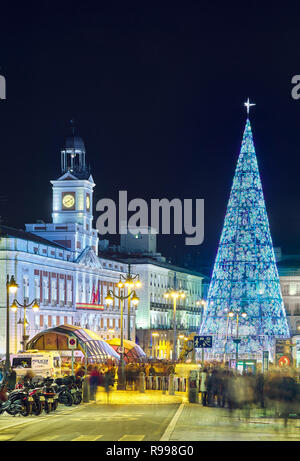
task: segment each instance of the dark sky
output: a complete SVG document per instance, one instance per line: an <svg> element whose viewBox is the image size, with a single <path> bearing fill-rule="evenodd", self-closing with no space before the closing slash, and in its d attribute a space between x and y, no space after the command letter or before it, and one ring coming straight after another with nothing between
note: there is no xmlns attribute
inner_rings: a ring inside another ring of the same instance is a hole
<svg viewBox="0 0 300 461"><path fill-rule="evenodd" d="M245 121L244 101L249 97L257 104L250 116L274 244L289 252L300 251L299 175L300 171L300 102L291 98L292 76L300 73L300 8L259 6L260 2L241 2L239 7L229 2L96 2L41 1L1 6L1 40L0 71L7 79L7 100L0 102L0 136L1 170L0 195L8 200L0 202L0 214L6 224L19 227L25 222L51 219L51 179L56 179L60 172L60 151L70 118L75 118L77 131L84 139L96 186L96 199L105 197L116 198L119 190L128 190L129 198L205 198L205 241L200 247L184 247L184 237L159 238L159 249L167 254L180 257L186 253L198 254L199 261L213 261L221 231Z"/></svg>

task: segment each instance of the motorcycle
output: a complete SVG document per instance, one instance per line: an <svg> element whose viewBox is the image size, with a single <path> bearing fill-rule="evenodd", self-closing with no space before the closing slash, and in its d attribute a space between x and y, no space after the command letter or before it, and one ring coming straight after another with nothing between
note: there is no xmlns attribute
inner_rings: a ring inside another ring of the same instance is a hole
<svg viewBox="0 0 300 461"><path fill-rule="evenodd" d="M82 392L83 378L81 377L78 377L74 378L74 387L76 391L74 394L75 405L76 404L80 404L82 401Z"/></svg>
<svg viewBox="0 0 300 461"><path fill-rule="evenodd" d="M55 388L56 392L58 395L58 402L66 406L72 406L73 402L73 398L71 393L68 387L64 382L63 378L57 378L55 381Z"/></svg>
<svg viewBox="0 0 300 461"><path fill-rule="evenodd" d="M7 390L7 385L5 382L1 384L0 389L0 414L4 413L6 411L11 414L15 415L21 412L23 408L22 402L9 399L9 394Z"/></svg>
<svg viewBox="0 0 300 461"><path fill-rule="evenodd" d="M41 394L41 396L45 398L43 409L44 409L45 413L49 413L56 410L58 405L58 395L55 389L54 380L48 377L44 379L43 386Z"/></svg>
<svg viewBox="0 0 300 461"><path fill-rule="evenodd" d="M22 385L17 388L11 391L8 396L7 401L1 407L1 412L5 411L9 414L15 416L16 414L20 414L25 417L29 415L31 412L32 407L32 403L31 398L29 399L28 391Z"/></svg>
<svg viewBox="0 0 300 461"><path fill-rule="evenodd" d="M30 407L30 414L36 415L37 416L41 414L44 408L45 398L42 394L44 389L40 386L36 385L33 382L27 381L22 384L27 391L28 393L28 399Z"/></svg>
<svg viewBox="0 0 300 461"><path fill-rule="evenodd" d="M64 385L65 385L67 389L71 395L72 400L72 404L77 405L81 403L82 399L82 383L81 378L77 378L74 376L67 376L63 378L62 377L60 382Z"/></svg>

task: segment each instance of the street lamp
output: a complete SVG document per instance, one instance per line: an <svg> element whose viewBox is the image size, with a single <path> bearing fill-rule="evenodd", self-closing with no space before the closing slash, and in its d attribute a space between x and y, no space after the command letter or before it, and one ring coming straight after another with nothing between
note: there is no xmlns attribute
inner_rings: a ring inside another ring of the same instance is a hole
<svg viewBox="0 0 300 461"><path fill-rule="evenodd" d="M117 390L125 390L126 386L125 380L124 359L124 341L123 320L124 302L126 299L129 300L131 299L134 305L137 306L139 301L139 299L135 292L136 291L130 291L129 288L132 288L127 285L128 289L128 293L126 296L125 293L126 281L131 284L132 279L130 272L125 279L125 282L122 282L121 277L119 282L117 285L120 291L120 295L115 294L112 290L108 290L108 294L105 298L106 303L109 305L113 304L114 298L121 300L121 333L120 356L120 360L118 370L118 381Z"/></svg>
<svg viewBox="0 0 300 461"><path fill-rule="evenodd" d="M231 311L228 310L228 308L225 308L224 311L226 314L227 319L226 324L226 330L224 346L224 351L223 362L225 366L226 360L226 353L228 338L229 319L230 317Z"/></svg>
<svg viewBox="0 0 300 461"><path fill-rule="evenodd" d="M206 301L203 299L201 299L196 301L196 305L197 307L202 306L201 313L200 325L202 324L203 318L203 314L204 308L206 304Z"/></svg>
<svg viewBox="0 0 300 461"><path fill-rule="evenodd" d="M236 345L236 371L237 373L238 361L238 351L239 343L241 342L241 338L239 338L239 317L240 315L244 318L248 317L246 312L242 312L242 313L230 311L227 316L233 319L236 314L236 336L234 340L233 338L233 341Z"/></svg>
<svg viewBox="0 0 300 461"><path fill-rule="evenodd" d="M28 324L26 316L26 309L31 307L34 312L37 312L39 309L39 304L38 304L36 299L35 299L30 303L26 304L26 303L22 304L15 299L14 300L11 306L11 310L16 313L19 307L23 309L24 309L24 313L23 320L23 331L23 342L22 340L23 348L23 352L27 351L26 350L26 341L27 341L29 337L26 333L26 328Z"/></svg>
<svg viewBox="0 0 300 461"><path fill-rule="evenodd" d="M153 340L153 344L152 348L154 349L154 357L156 360L157 356L156 352L156 348L157 342L156 344L156 339L159 335L159 333L155 332L153 332L152 335Z"/></svg>
<svg viewBox="0 0 300 461"><path fill-rule="evenodd" d="M10 326L9 313L10 315L9 308L9 303L10 293L15 294L18 288L18 285L15 280L13 274L9 280L9 276L7 273L6 290L6 354L5 369L8 374L10 367Z"/></svg>
<svg viewBox="0 0 300 461"><path fill-rule="evenodd" d="M164 293L164 297L168 299L169 298L173 298L173 361L176 362L177 358L177 353L176 344L177 340L176 323L176 315L177 299L183 299L187 296L183 290L170 289Z"/></svg>
<svg viewBox="0 0 300 461"><path fill-rule="evenodd" d="M130 318L131 312L130 300L132 301L133 305L137 306L139 301L139 299L136 295L131 298L131 294L135 293L135 289L137 289L141 287L141 282L137 273L134 277L131 273L131 266L132 265L128 264L128 272L125 277L123 274L120 274L120 279L118 285L119 288L123 288L124 286L127 288L129 297L128 295L128 320L127 331L128 329L127 339L130 340L131 338Z"/></svg>

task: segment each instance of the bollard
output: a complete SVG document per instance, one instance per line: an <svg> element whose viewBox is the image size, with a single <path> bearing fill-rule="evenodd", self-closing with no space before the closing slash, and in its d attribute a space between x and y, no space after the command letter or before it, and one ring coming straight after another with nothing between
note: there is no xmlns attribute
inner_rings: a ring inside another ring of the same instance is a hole
<svg viewBox="0 0 300 461"><path fill-rule="evenodd" d="M155 379L154 390L159 390L159 377L157 376L155 376Z"/></svg>
<svg viewBox="0 0 300 461"><path fill-rule="evenodd" d="M89 401L89 386L87 377L85 377L83 383L83 396L82 398L84 403L88 403Z"/></svg>
<svg viewBox="0 0 300 461"><path fill-rule="evenodd" d="M173 395L175 394L174 387L174 376L175 375L171 374L169 376L169 395Z"/></svg>
<svg viewBox="0 0 300 461"><path fill-rule="evenodd" d="M161 380L161 382L162 394L166 394L166 390L167 386L166 385L166 377L162 377Z"/></svg>
<svg viewBox="0 0 300 461"><path fill-rule="evenodd" d="M199 388L198 381L198 374L197 370L191 370L189 375L188 382L188 399L190 403L199 403L199 393L198 386Z"/></svg>
<svg viewBox="0 0 300 461"><path fill-rule="evenodd" d="M143 372L141 372L139 376L140 380L139 379L140 383L139 389L140 393L145 393L145 373Z"/></svg>

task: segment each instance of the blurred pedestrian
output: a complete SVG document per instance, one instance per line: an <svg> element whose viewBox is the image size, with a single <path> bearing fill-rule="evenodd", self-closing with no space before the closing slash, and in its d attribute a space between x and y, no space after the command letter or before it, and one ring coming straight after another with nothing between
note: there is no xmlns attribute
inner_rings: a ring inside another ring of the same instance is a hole
<svg viewBox="0 0 300 461"><path fill-rule="evenodd" d="M90 390L90 399L94 401L96 401L96 396L97 388L99 385L99 381L100 375L97 366L96 367L95 365L90 374L89 380Z"/></svg>
<svg viewBox="0 0 300 461"><path fill-rule="evenodd" d="M156 374L155 367L154 369L153 365L152 363L149 369L149 376L155 376Z"/></svg>
<svg viewBox="0 0 300 461"><path fill-rule="evenodd" d="M113 384L111 375L109 371L107 371L104 376L104 387L107 397L107 403L109 403L109 400L110 388Z"/></svg>
<svg viewBox="0 0 300 461"><path fill-rule="evenodd" d="M82 366L80 365L79 365L76 370L75 372L75 376L78 377L83 377L85 374L85 372Z"/></svg>
<svg viewBox="0 0 300 461"><path fill-rule="evenodd" d="M12 390L15 389L17 376L15 370L10 367L9 369L6 377L7 385L8 390Z"/></svg>
<svg viewBox="0 0 300 461"><path fill-rule="evenodd" d="M255 401L258 406L263 409L264 407L265 409L264 396L264 375L262 372L258 372L256 376L255 385Z"/></svg>
<svg viewBox="0 0 300 461"><path fill-rule="evenodd" d="M208 398L207 385L208 375L207 368L204 368L200 375L201 382L200 384L200 388L202 404L203 406L207 406L208 402Z"/></svg>

